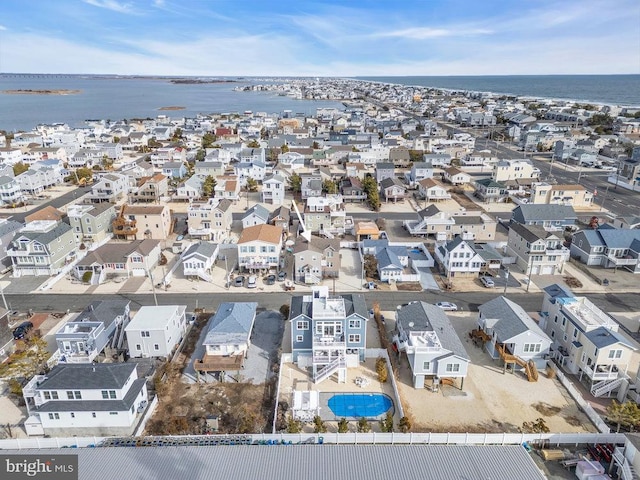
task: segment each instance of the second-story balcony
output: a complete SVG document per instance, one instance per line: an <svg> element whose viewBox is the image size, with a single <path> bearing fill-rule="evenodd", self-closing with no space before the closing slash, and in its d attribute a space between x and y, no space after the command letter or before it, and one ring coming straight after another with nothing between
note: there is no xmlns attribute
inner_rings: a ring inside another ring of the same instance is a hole
<svg viewBox="0 0 640 480"><path fill-rule="evenodd" d="M634 265L638 263L638 258L631 257L630 255L620 256L620 257L613 255L607 255L607 260L611 263L617 266L626 265Z"/></svg>
<svg viewBox="0 0 640 480"><path fill-rule="evenodd" d="M188 233L192 236L207 236L212 234L212 230L210 227L202 228L193 228L189 227Z"/></svg>
<svg viewBox="0 0 640 480"><path fill-rule="evenodd" d="M624 371L624 367L616 365L596 365L595 369L585 364L580 365L580 367L591 380L594 381L613 380L619 377L622 371Z"/></svg>
<svg viewBox="0 0 640 480"><path fill-rule="evenodd" d="M345 338L344 334L333 335L329 335L315 334L313 337L313 348L328 348L332 347L339 348L346 348Z"/></svg>

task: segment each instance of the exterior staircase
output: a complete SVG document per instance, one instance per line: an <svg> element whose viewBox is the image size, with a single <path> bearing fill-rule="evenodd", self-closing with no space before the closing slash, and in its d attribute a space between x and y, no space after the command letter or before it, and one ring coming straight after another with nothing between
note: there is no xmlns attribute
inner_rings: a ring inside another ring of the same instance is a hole
<svg viewBox="0 0 640 480"><path fill-rule="evenodd" d="M314 376L314 383L319 383L326 379L338 370L342 368L346 368L346 361L344 356L340 355L334 360L325 366L317 372Z"/></svg>
<svg viewBox="0 0 640 480"><path fill-rule="evenodd" d="M324 229L319 231L319 234L323 235L327 238L332 239L336 238L335 237L332 233Z"/></svg>
<svg viewBox="0 0 640 480"><path fill-rule="evenodd" d="M621 385L624 380L624 377L619 377L613 380L605 380L597 383L592 386L591 390L591 394L595 397L600 397L612 391L616 388Z"/></svg>
<svg viewBox="0 0 640 480"><path fill-rule="evenodd" d="M197 275L203 280L208 282L212 282L213 280L211 276L203 269L198 269L196 272Z"/></svg>
<svg viewBox="0 0 640 480"><path fill-rule="evenodd" d="M624 455L622 448L618 447L615 447L613 455L613 459L615 463L621 467L621 480L636 480L639 478L637 474Z"/></svg>

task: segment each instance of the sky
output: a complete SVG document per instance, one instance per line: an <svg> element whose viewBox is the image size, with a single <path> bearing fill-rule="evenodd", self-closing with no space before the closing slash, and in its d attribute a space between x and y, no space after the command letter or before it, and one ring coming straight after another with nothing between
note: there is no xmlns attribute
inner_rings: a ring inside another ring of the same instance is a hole
<svg viewBox="0 0 640 480"><path fill-rule="evenodd" d="M580 74L640 74L640 0L317 0L0 0L0 72L90 74L230 76L368 76Z"/></svg>

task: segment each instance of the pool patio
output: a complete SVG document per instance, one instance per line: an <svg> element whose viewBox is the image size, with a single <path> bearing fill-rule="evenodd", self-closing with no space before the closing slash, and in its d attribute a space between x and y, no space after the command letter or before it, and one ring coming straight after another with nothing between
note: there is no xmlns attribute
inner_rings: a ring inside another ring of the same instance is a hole
<svg viewBox="0 0 640 480"><path fill-rule="evenodd" d="M384 394L392 400L392 410L395 424L399 423L399 418L397 405L399 401L395 396L390 378L387 383L379 383L375 369L376 358L368 358L356 368L349 368L347 372L347 382L338 384L337 379L333 376L317 384L313 383L311 375L305 370L292 363L284 363L280 373L280 387L279 402L285 402L292 408L294 392L318 391L318 415L326 422L337 422L340 418L336 417L328 406L329 399L337 393L360 394ZM375 420L383 418L385 414L369 418ZM336 429L333 427L329 424L330 431ZM346 418L352 421L356 418ZM378 425L373 425L375 431Z"/></svg>

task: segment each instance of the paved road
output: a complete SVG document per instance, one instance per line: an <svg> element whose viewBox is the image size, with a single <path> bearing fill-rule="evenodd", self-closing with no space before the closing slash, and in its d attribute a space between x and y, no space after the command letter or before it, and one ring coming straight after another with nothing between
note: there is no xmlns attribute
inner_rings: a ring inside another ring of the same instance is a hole
<svg viewBox="0 0 640 480"><path fill-rule="evenodd" d="M31 309L35 311L81 311L90 301L114 298L125 298L131 300L133 311L144 305L153 305L153 294L92 294L89 299L86 295L66 294L7 294L6 297L11 309L24 311ZM383 310L395 310L396 306L415 300L421 300L431 303L439 301L450 301L455 303L463 310L476 311L479 305L502 293L501 289L495 289L489 292L462 292L458 293L425 291L421 292L379 291L371 292L364 290L354 292L364 294L368 306L377 300ZM216 294L174 293L161 293L157 295L159 304L187 304L188 310L196 308L204 308L208 311L214 311L221 302L258 301L260 309L277 310L284 304L288 304L295 293L239 293L229 292ZM640 310L640 296L635 293L607 294L594 293L588 295L589 299L604 311L611 312L628 312ZM526 293L522 287L508 289L507 297L520 305L527 311L538 311L542 305L542 293Z"/></svg>

